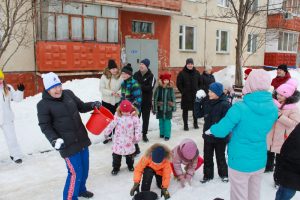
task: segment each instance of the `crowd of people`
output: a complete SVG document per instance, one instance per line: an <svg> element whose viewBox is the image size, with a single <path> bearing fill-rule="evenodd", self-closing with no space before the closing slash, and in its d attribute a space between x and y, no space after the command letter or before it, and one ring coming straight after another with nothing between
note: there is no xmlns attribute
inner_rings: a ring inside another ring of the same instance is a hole
<svg viewBox="0 0 300 200"><path fill-rule="evenodd" d="M274 172L274 184L278 189L275 200L290 200L300 188L300 158L299 154L300 138L300 112L296 105L300 98L300 93L297 89L298 82L290 76L286 65L280 65L277 69L277 76L272 80L267 72L261 69L245 70L245 85L242 91L242 99L236 100L231 86L216 81L212 72L212 67L206 66L202 74L196 69L192 58L186 59L186 64L176 78L176 85L181 95L182 118L184 123L183 130L189 132L188 119L188 111L192 111L194 129L199 129L198 119L203 117L204 123L202 133L204 144L202 157L197 146L197 142L190 138L185 139L172 149L162 143L156 143L150 146L135 166L133 165L137 155L141 153L138 143L142 141L149 142L147 137L151 110L159 122L159 137L165 141L170 140L172 135L171 120L176 109L175 86L170 73L161 73L157 82L151 70L150 60L146 58L141 61L138 71L134 73L130 63L120 69L114 60L109 60L103 74L100 79L99 89L102 96L102 101L88 102L83 102L70 90L64 90L58 76L52 72L43 75L44 90L41 101L37 104L38 122L41 130L54 148L59 151L66 164L68 172L63 194L63 200L75 200L79 197L91 198L95 195L85 187L89 171L89 147L91 143L79 113L84 113L103 106L109 110L115 117L103 132L105 138L104 145L112 141L112 175L117 176L120 170L122 157L126 157L126 163L129 171L133 171L133 185L130 191L131 196L140 191L150 191L152 180L155 175L157 187L161 189L161 194L166 199L170 198L169 189L171 174L177 179L179 184L183 187L191 182L196 170L203 164L203 178L200 182L204 184L214 179L214 153L216 157L218 174L223 182L230 182L230 200L255 200L260 199L260 185L262 173ZM17 141L13 121L13 114L9 105L11 100L18 101L22 100L25 87L19 83L17 92L4 81L4 74L0 70L0 90L3 96L0 108L0 126L3 130L12 160L18 163L22 163L22 154ZM274 86L274 91L270 92L270 85ZM226 161L226 148L228 157Z"/></svg>

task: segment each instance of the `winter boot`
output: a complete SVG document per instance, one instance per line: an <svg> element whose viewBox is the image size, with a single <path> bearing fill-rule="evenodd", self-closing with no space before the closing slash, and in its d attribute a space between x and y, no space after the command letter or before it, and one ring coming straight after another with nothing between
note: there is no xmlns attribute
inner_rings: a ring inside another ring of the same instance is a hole
<svg viewBox="0 0 300 200"><path fill-rule="evenodd" d="M225 183L228 183L229 181L228 177L221 177L221 181Z"/></svg>
<svg viewBox="0 0 300 200"><path fill-rule="evenodd" d="M184 125L184 131L189 131L189 129L188 125Z"/></svg>
<svg viewBox="0 0 300 200"><path fill-rule="evenodd" d="M137 144L135 144L135 147L136 151L135 151L133 156L136 156L141 153L140 150L139 145Z"/></svg>
<svg viewBox="0 0 300 200"><path fill-rule="evenodd" d="M199 129L199 127L197 121L195 121L194 124L194 129Z"/></svg>
<svg viewBox="0 0 300 200"><path fill-rule="evenodd" d="M169 141L170 138L166 137L164 139L165 141Z"/></svg>
<svg viewBox="0 0 300 200"><path fill-rule="evenodd" d="M146 134L143 134L143 141L145 142L149 142L149 139L148 139Z"/></svg>
<svg viewBox="0 0 300 200"><path fill-rule="evenodd" d="M10 156L11 160L15 162L17 164L21 164L22 163L22 159L18 159L14 160L14 157Z"/></svg>
<svg viewBox="0 0 300 200"><path fill-rule="evenodd" d="M88 199L93 197L95 195L93 193L89 191L85 191L84 193L79 194L79 197L88 198Z"/></svg>
<svg viewBox="0 0 300 200"><path fill-rule="evenodd" d="M132 166L128 166L128 170L132 172L134 171L134 167Z"/></svg>
<svg viewBox="0 0 300 200"><path fill-rule="evenodd" d="M213 178L204 177L203 180L199 181L203 184L206 183L212 180Z"/></svg>
<svg viewBox="0 0 300 200"><path fill-rule="evenodd" d="M111 174L115 176L116 175L118 174L119 170L119 169L114 168L111 172Z"/></svg>

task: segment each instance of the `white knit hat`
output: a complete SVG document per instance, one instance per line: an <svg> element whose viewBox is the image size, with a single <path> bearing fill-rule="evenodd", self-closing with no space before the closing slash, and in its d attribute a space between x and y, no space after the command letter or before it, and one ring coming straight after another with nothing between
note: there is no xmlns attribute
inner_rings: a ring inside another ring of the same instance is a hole
<svg viewBox="0 0 300 200"><path fill-rule="evenodd" d="M61 85L61 82L58 76L56 76L58 75L52 72L50 72L46 74L42 74L43 82L45 90L49 91L51 89L59 85Z"/></svg>

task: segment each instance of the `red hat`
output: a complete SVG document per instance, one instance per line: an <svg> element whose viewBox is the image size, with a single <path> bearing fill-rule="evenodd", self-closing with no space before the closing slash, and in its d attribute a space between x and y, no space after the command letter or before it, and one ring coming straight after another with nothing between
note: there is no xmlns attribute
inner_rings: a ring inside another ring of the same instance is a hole
<svg viewBox="0 0 300 200"><path fill-rule="evenodd" d="M248 75L251 73L252 69L249 69L249 68L245 70L244 69L244 73Z"/></svg>
<svg viewBox="0 0 300 200"><path fill-rule="evenodd" d="M161 74L159 78L163 81L161 82L164 82L164 80L169 80L169 82L171 78L171 74L167 73L163 73L165 74Z"/></svg>
<svg viewBox="0 0 300 200"><path fill-rule="evenodd" d="M131 102L127 100L123 100L120 105L120 111L123 112L131 112L133 107L132 106Z"/></svg>

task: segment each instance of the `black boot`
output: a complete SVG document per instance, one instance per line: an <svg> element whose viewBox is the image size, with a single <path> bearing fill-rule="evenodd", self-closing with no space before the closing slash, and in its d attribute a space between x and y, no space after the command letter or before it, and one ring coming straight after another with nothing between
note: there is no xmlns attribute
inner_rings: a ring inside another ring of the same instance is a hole
<svg viewBox="0 0 300 200"><path fill-rule="evenodd" d="M11 160L15 162L17 164L21 164L22 163L22 159L18 159L14 160L14 157L10 156Z"/></svg>
<svg viewBox="0 0 300 200"><path fill-rule="evenodd" d="M185 125L184 126L184 131L189 131L189 128L187 124Z"/></svg>
<svg viewBox="0 0 300 200"><path fill-rule="evenodd" d="M111 174L115 176L116 175L118 174L119 170L120 169L113 168L113 171L112 169Z"/></svg>
<svg viewBox="0 0 300 200"><path fill-rule="evenodd" d="M93 193L89 191L85 191L84 193L79 194L79 197L87 198L91 198L95 195Z"/></svg>
<svg viewBox="0 0 300 200"><path fill-rule="evenodd" d="M140 149L138 144L135 144L135 148L136 150L134 154L135 157L137 155L140 154Z"/></svg>
<svg viewBox="0 0 300 200"><path fill-rule="evenodd" d="M195 123L194 121L194 129L199 129L199 127L197 122Z"/></svg>
<svg viewBox="0 0 300 200"><path fill-rule="evenodd" d="M146 134L143 134L143 141L145 142L149 142L149 139L148 139Z"/></svg>

